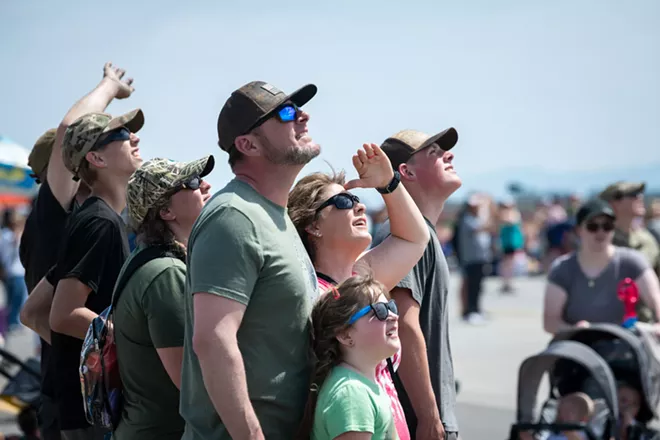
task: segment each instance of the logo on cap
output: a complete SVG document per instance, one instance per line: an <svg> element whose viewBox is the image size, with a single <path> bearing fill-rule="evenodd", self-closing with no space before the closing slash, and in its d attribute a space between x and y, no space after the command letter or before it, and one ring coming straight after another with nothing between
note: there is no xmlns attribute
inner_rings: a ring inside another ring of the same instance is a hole
<svg viewBox="0 0 660 440"><path fill-rule="evenodd" d="M265 90L273 95L283 94L283 93L280 89L270 84L266 83L262 85L261 84L261 88Z"/></svg>

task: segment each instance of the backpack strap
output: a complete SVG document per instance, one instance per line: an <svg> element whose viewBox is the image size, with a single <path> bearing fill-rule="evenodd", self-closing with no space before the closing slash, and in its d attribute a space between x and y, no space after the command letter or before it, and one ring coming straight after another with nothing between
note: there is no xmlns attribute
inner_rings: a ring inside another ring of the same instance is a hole
<svg viewBox="0 0 660 440"><path fill-rule="evenodd" d="M117 280L113 293L111 305L112 309L115 307L121 293L132 275L143 265L154 259L166 257L176 258L180 258L174 249L173 245L169 244L161 244L163 245L150 246L138 252L131 260L128 266Z"/></svg>

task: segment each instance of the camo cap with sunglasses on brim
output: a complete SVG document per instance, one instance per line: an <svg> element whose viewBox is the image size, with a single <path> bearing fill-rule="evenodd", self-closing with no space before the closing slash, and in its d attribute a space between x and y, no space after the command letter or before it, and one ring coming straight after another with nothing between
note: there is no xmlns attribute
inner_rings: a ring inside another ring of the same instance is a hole
<svg viewBox="0 0 660 440"><path fill-rule="evenodd" d="M135 171L129 180L127 190L127 202L129 219L132 226L137 227L143 222L149 209L161 206L167 202L167 198L187 181L194 177L202 178L209 174L214 168L214 157L210 155L197 160L189 162L177 162L163 158L155 158L145 162Z"/></svg>
<svg viewBox="0 0 660 440"><path fill-rule="evenodd" d="M132 133L136 133L144 126L144 115L141 109L135 109L121 116L115 117L105 113L89 113L79 118L68 127L65 133L62 148L62 155L64 164L69 171L73 173L75 179L79 178L78 173L81 165L85 159L86 154L91 151L99 139L105 134L118 128L125 127Z"/></svg>
<svg viewBox="0 0 660 440"><path fill-rule="evenodd" d="M443 151L448 151L454 147L458 140L458 134L455 128L451 127L441 132L434 135L430 135L420 131L411 129L403 130L386 139L382 144L381 148L387 155L392 165L393 169L398 170L400 164L405 163L415 154L436 143Z"/></svg>
<svg viewBox="0 0 660 440"><path fill-rule="evenodd" d="M633 182L619 181L610 185L600 193L600 198L606 201L611 201L620 199L626 196L635 196L644 192L645 190L645 182Z"/></svg>
<svg viewBox="0 0 660 440"><path fill-rule="evenodd" d="M313 84L308 84L288 95L272 85L262 81L253 81L234 91L223 106L217 121L218 143L223 150L228 152L234 145L236 137L247 134L256 126L264 122L275 114L279 107L288 102L294 103L297 107L301 107L311 100L317 93L317 87Z"/></svg>

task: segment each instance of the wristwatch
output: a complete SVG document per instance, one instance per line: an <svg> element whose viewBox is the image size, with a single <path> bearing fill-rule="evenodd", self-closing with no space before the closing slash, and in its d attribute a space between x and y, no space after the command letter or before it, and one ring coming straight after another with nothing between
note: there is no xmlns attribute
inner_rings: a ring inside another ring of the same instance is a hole
<svg viewBox="0 0 660 440"><path fill-rule="evenodd" d="M389 184L385 187L380 188L376 188L379 193L384 194L388 194L393 192L398 186L400 182L400 174L399 172L395 170L394 175L392 179Z"/></svg>

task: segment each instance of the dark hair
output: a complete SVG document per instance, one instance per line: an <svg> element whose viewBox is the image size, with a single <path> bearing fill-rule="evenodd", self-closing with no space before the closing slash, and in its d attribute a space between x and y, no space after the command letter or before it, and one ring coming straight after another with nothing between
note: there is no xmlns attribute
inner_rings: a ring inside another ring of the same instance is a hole
<svg viewBox="0 0 660 440"><path fill-rule="evenodd" d="M38 433L38 421L36 408L32 405L28 405L22 409L19 413L17 417L17 423L20 429L27 437L34 436Z"/></svg>
<svg viewBox="0 0 660 440"><path fill-rule="evenodd" d="M16 223L15 220L14 213L13 209L9 208L3 212L2 217L2 227L5 228L12 229L14 228Z"/></svg>
<svg viewBox="0 0 660 440"><path fill-rule="evenodd" d="M342 171L338 173L333 171L331 174L316 172L304 177L296 183L289 195L288 204L288 213L313 263L315 260L315 250L313 241L306 229L318 219L317 209L324 202L323 195L324 190L329 186L333 184L337 184L343 186L345 183L345 173Z"/></svg>
<svg viewBox="0 0 660 440"><path fill-rule="evenodd" d="M242 160L244 157L243 153L241 153L233 144L228 151L229 156L228 161L229 166L233 169L235 164Z"/></svg>
<svg viewBox="0 0 660 440"><path fill-rule="evenodd" d="M336 336L349 328L348 323L352 315L364 307L372 303L382 294L389 298L388 292L382 284L369 275L351 277L328 292L324 292L313 308L311 315L312 324L310 334L313 365L310 390L303 417L296 440L308 440L312 429L318 396L322 385L333 368L341 362L340 344Z"/></svg>

